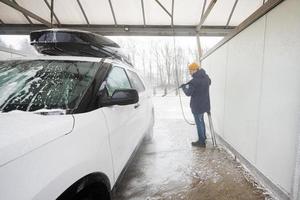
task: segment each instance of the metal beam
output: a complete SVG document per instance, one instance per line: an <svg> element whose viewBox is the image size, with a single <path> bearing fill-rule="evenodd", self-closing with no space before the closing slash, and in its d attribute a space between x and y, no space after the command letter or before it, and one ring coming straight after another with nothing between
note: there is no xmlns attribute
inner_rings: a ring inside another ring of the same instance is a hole
<svg viewBox="0 0 300 200"><path fill-rule="evenodd" d="M33 24L32 20L25 14L23 12L24 17L26 18L29 23L29 24ZM19 4L14 0L11 1L17 5Z"/></svg>
<svg viewBox="0 0 300 200"><path fill-rule="evenodd" d="M200 38L199 34L197 34L196 37L197 45L198 55L198 59L197 59L200 64L201 64L201 62L200 58L201 58L203 54L202 55L202 50Z"/></svg>
<svg viewBox="0 0 300 200"><path fill-rule="evenodd" d="M145 13L144 4L144 0L141 0L142 11L143 17L143 22L145 28L146 25Z"/></svg>
<svg viewBox="0 0 300 200"><path fill-rule="evenodd" d="M81 0L77 0L77 2L82 12L82 14L83 14L87 24L90 25L89 21L86 14L84 9L80 1Z"/></svg>
<svg viewBox="0 0 300 200"><path fill-rule="evenodd" d="M248 27L259 19L285 0L268 0L268 1L252 14L246 19L238 26L233 30L222 40L206 53L202 56L201 60L203 60L206 58L222 46Z"/></svg>
<svg viewBox="0 0 300 200"><path fill-rule="evenodd" d="M60 21L54 11L53 9L53 15L58 25L61 25ZM45 3L51 12L51 7L47 0L44 0Z"/></svg>
<svg viewBox="0 0 300 200"><path fill-rule="evenodd" d="M53 15L54 11L53 13L54 5L54 0L51 0L50 14L51 26L52 28L53 26Z"/></svg>
<svg viewBox="0 0 300 200"><path fill-rule="evenodd" d="M201 45L200 36L197 32L196 39L197 46L198 52L198 57L197 59L200 64L201 64L201 62L200 58L201 58L203 54ZM206 6L207 0L204 0L201 14L200 21L203 19L204 13Z"/></svg>
<svg viewBox="0 0 300 200"><path fill-rule="evenodd" d="M155 0L160 7L172 18L172 16L168 10L157 0Z"/></svg>
<svg viewBox="0 0 300 200"><path fill-rule="evenodd" d="M173 28L168 25L162 26L152 26L148 25L145 27L142 25L135 26L133 25L119 25L117 28L113 25L89 25L91 26L83 25L60 25L62 26L59 28L77 29L89 31L97 33L102 35L126 36L173 36L175 33L175 36L196 36L197 32L196 30L196 26L174 26ZM8 24L0 25L0 35L9 35L28 34L34 30L40 30L48 27L41 25L24 25ZM198 34L201 36L223 36L227 35L231 31L232 31L234 27L229 27L227 30L225 26L203 26Z"/></svg>
<svg viewBox="0 0 300 200"><path fill-rule="evenodd" d="M210 13L217 1L218 0L211 0L211 1L208 7L202 17L197 27L197 31L198 31L202 28L201 27Z"/></svg>
<svg viewBox="0 0 300 200"><path fill-rule="evenodd" d="M226 26L229 26L229 24L231 20L233 14L235 10L236 6L238 2L238 0L235 0L234 4L230 13L229 17L227 21Z"/></svg>
<svg viewBox="0 0 300 200"><path fill-rule="evenodd" d="M171 16L172 14L171 21L171 25L173 28L174 24L174 0L172 0L172 12Z"/></svg>
<svg viewBox="0 0 300 200"><path fill-rule="evenodd" d="M115 14L111 0L108 0L109 2L110 7L114 21L116 27L118 25L117 22Z"/></svg>
<svg viewBox="0 0 300 200"><path fill-rule="evenodd" d="M208 0L204 0L201 14L200 20L200 22L203 17L206 5L207 1Z"/></svg>
<svg viewBox="0 0 300 200"><path fill-rule="evenodd" d="M24 8L18 5L11 1L7 0L0 0L0 2L1 2L9 6L22 13L23 14L24 14L40 22L48 27L51 27L51 23L35 14Z"/></svg>

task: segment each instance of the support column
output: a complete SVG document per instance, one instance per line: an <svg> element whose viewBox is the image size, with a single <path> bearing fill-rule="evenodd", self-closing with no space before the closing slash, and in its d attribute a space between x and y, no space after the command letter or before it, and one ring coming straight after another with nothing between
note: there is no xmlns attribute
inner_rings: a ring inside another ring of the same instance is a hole
<svg viewBox="0 0 300 200"><path fill-rule="evenodd" d="M202 51L200 37L199 33L197 33L196 38L197 42L198 54L198 62L201 66L201 60L200 60L202 56Z"/></svg>

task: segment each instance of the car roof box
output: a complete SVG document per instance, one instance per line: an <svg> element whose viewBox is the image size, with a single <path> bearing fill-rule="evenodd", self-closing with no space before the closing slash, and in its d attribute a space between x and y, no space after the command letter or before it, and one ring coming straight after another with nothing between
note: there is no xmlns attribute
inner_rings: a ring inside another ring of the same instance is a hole
<svg viewBox="0 0 300 200"><path fill-rule="evenodd" d="M47 55L53 55L57 56L61 55L66 56L78 56L101 57L113 57L119 59L124 60L130 64L127 59L125 55L121 51L119 45L113 41L103 36L93 33L85 31L65 29L46 29L44 30L34 31L30 33L30 42L35 48L39 53Z"/></svg>

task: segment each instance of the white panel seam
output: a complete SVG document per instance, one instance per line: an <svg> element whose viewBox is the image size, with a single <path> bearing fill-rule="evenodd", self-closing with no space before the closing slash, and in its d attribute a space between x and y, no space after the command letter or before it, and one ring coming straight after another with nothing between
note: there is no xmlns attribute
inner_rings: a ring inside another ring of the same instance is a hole
<svg viewBox="0 0 300 200"><path fill-rule="evenodd" d="M265 50L266 43L266 39L267 21L267 15L266 15L262 18L264 18L264 28L263 47L262 56L261 71L260 84L259 93L259 97L257 111L257 131L255 152L255 156L254 163L257 164L257 155L260 132L261 118L262 97L263 89L263 78L264 72L265 58L265 54L266 48Z"/></svg>
<svg viewBox="0 0 300 200"><path fill-rule="evenodd" d="M227 74L228 69L228 65L229 49L229 44L225 44L227 45L226 50L226 60L225 64L224 68L225 66L225 71L224 86L224 90L223 105L223 128L222 126L223 131L223 135L224 139L226 139L225 130L225 123L226 107L226 99L227 83L227 78L228 72Z"/></svg>
<svg viewBox="0 0 300 200"><path fill-rule="evenodd" d="M292 196L291 199L296 200L300 199L300 134L299 132L298 134L296 145L296 152L295 165L293 173L292 188L292 193L291 191ZM300 129L300 108L298 108L298 133L299 131Z"/></svg>

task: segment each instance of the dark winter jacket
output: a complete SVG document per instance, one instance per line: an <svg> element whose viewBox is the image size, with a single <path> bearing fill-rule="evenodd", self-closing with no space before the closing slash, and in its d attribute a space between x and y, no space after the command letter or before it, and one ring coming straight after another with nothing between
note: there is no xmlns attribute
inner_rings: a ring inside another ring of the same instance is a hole
<svg viewBox="0 0 300 200"><path fill-rule="evenodd" d="M211 81L209 77L206 73L204 69L200 69L192 75L192 80L190 81L184 86L182 88L184 92L187 96L191 96L190 105L193 114L201 114L206 112L210 112L210 105L209 88Z"/></svg>

